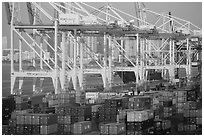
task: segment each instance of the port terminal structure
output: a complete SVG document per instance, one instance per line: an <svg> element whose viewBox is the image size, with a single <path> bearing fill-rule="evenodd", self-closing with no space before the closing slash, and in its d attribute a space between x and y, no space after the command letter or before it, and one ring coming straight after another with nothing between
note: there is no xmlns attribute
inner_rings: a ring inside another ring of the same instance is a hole
<svg viewBox="0 0 204 137"><path fill-rule="evenodd" d="M118 9L109 4L104 5L102 8L97 8L88 3L80 2L59 3L55 2L40 3L34 2L29 2L25 3L5 3L8 19L11 30L11 94L15 94L14 85L18 77L19 80L19 89L22 89L24 78L33 78L33 91L36 91L36 82L39 77L41 86L44 79L48 77L52 79L55 94L62 92L72 84L74 90L84 90L86 86L85 84L84 75L89 74L100 74L102 77L104 90L109 90L114 86L113 79L113 74L124 72L134 72L136 84L140 85L147 81L148 70L153 69L162 71L162 77L172 83L176 82L176 70L183 67L186 71L187 80L191 79L191 68L193 63L199 62L199 56L201 56L202 36L200 28L188 21L173 16L169 13L157 13L146 8L140 7L139 16L136 17ZM30 48L39 61L33 60L32 62L33 70L23 68L22 53L22 46L26 46ZM14 45L18 45L19 53L19 68L14 70ZM103 50L102 57L99 57L96 52L96 45L101 42ZM26 12L25 8L26 6L29 17L29 23L24 22L21 16L21 12ZM46 51L49 46L51 56L47 62L46 57ZM87 60L91 60L97 65L93 66L86 64ZM152 17L157 20L153 22L147 20ZM121 65L125 62L129 65ZM127 45L132 46L131 50ZM137 26L134 22L138 22ZM18 40L18 44L14 43ZM24 4L24 10L22 5Z"/></svg>

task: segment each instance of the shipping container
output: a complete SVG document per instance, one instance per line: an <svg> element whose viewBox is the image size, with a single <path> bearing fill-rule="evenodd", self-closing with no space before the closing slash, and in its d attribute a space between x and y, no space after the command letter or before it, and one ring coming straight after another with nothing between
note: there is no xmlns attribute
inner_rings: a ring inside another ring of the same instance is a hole
<svg viewBox="0 0 204 137"><path fill-rule="evenodd" d="M98 112L99 111L99 107L101 107L101 105L93 105L92 108L91 112Z"/></svg>
<svg viewBox="0 0 204 137"><path fill-rule="evenodd" d="M44 92L42 95L42 93L37 95L31 96L30 101L31 99L31 105L34 106L34 105L43 103L43 99L45 96Z"/></svg>
<svg viewBox="0 0 204 137"><path fill-rule="evenodd" d="M57 124L57 115L55 114L41 114L40 117L40 125L50 125Z"/></svg>
<svg viewBox="0 0 204 137"><path fill-rule="evenodd" d="M17 125L16 128L16 134L19 135L24 135L24 125Z"/></svg>
<svg viewBox="0 0 204 137"><path fill-rule="evenodd" d="M202 109L198 109L197 111L196 109L196 117L202 117Z"/></svg>
<svg viewBox="0 0 204 137"><path fill-rule="evenodd" d="M147 120L148 118L148 113L145 109L144 111L133 111L127 112L127 121L129 122L138 121L138 122Z"/></svg>
<svg viewBox="0 0 204 137"><path fill-rule="evenodd" d="M31 117L31 124L33 125L37 125L35 126L40 125L40 114L32 114Z"/></svg>
<svg viewBox="0 0 204 137"><path fill-rule="evenodd" d="M40 126L38 125L32 125L32 134L35 135L40 135Z"/></svg>
<svg viewBox="0 0 204 137"><path fill-rule="evenodd" d="M73 124L72 133L76 135L78 135L86 133L91 131L92 129L92 123L89 121L81 121L83 122L78 122Z"/></svg>
<svg viewBox="0 0 204 137"><path fill-rule="evenodd" d="M21 125L25 124L25 115L19 115L21 114L17 115L16 121L17 119L17 125Z"/></svg>
<svg viewBox="0 0 204 137"><path fill-rule="evenodd" d="M70 134L71 132L71 124L64 124L64 133L66 134Z"/></svg>
<svg viewBox="0 0 204 137"><path fill-rule="evenodd" d="M48 135L57 133L57 128L58 130L57 125L58 124L52 124L50 125L41 125L40 128L40 134L43 135Z"/></svg>
<svg viewBox="0 0 204 137"><path fill-rule="evenodd" d="M184 109L196 109L196 102L194 101L188 101L184 103Z"/></svg>
<svg viewBox="0 0 204 137"><path fill-rule="evenodd" d="M18 104L25 103L23 102L28 102L29 98L30 98L29 95L21 95L19 96L15 96L14 100L15 98L15 103Z"/></svg>
<svg viewBox="0 0 204 137"><path fill-rule="evenodd" d="M9 127L16 127L17 123L17 120L15 119L9 119L9 125L8 123Z"/></svg>
<svg viewBox="0 0 204 137"><path fill-rule="evenodd" d="M9 126L7 125L2 125L2 135L9 135Z"/></svg>
<svg viewBox="0 0 204 137"><path fill-rule="evenodd" d="M23 122L27 125L31 125L32 123L32 114L26 114L25 117L25 122Z"/></svg>
<svg viewBox="0 0 204 137"><path fill-rule="evenodd" d="M126 131L126 127L125 123L110 123L106 124L100 124L99 128L100 126L100 134L105 135L117 135L124 134Z"/></svg>
<svg viewBox="0 0 204 137"><path fill-rule="evenodd" d="M15 107L17 111L18 110L24 110L29 109L29 107L28 102L23 102L21 103L16 103Z"/></svg>
<svg viewBox="0 0 204 137"><path fill-rule="evenodd" d="M198 125L202 125L202 118L201 117L197 117L196 120L196 124Z"/></svg>

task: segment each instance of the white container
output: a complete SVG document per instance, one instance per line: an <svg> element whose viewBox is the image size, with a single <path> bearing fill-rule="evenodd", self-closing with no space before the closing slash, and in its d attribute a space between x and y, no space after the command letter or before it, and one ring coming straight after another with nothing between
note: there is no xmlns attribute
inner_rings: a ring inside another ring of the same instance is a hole
<svg viewBox="0 0 204 137"><path fill-rule="evenodd" d="M99 92L86 92L86 99L97 99L99 96Z"/></svg>
<svg viewBox="0 0 204 137"><path fill-rule="evenodd" d="M141 25L140 28L142 30L149 30L154 29L154 25Z"/></svg>
<svg viewBox="0 0 204 137"><path fill-rule="evenodd" d="M198 36L202 36L202 30L194 30L193 33L194 35Z"/></svg>
<svg viewBox="0 0 204 137"><path fill-rule="evenodd" d="M76 14L59 14L59 24L62 25L69 25L72 24L70 25L76 24L80 24L80 16Z"/></svg>
<svg viewBox="0 0 204 137"><path fill-rule="evenodd" d="M98 17L90 16L82 16L81 23L84 24L94 24L98 23L97 18Z"/></svg>
<svg viewBox="0 0 204 137"><path fill-rule="evenodd" d="M132 122L135 121L135 116L134 111L130 111L132 112L127 112L127 120L128 122Z"/></svg>

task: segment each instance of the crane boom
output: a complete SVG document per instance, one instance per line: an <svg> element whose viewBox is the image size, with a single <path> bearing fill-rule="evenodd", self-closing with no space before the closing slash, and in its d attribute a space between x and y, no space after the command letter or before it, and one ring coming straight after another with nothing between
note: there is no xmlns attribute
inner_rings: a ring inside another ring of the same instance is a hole
<svg viewBox="0 0 204 137"><path fill-rule="evenodd" d="M142 24L143 26L145 21L145 17L144 13L141 12L141 3L144 8L145 8L145 4L143 2L139 3L141 2L135 2L134 6L135 5L136 18L143 20L141 21L137 20L137 24L139 28Z"/></svg>
<svg viewBox="0 0 204 137"><path fill-rule="evenodd" d="M31 2L28 2L26 3L29 17L30 24L33 24L34 20L34 14L32 8Z"/></svg>
<svg viewBox="0 0 204 137"><path fill-rule="evenodd" d="M7 16L7 20L9 25L11 24L11 20L12 16L9 2L4 2L6 12Z"/></svg>

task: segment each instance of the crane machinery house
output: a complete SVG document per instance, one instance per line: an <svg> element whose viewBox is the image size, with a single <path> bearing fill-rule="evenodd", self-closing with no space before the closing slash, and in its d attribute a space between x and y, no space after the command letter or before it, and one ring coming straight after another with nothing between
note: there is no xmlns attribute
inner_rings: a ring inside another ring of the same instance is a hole
<svg viewBox="0 0 204 137"><path fill-rule="evenodd" d="M69 25L80 24L80 16L76 14L72 14L68 13L70 14L59 14L59 24L62 25Z"/></svg>

